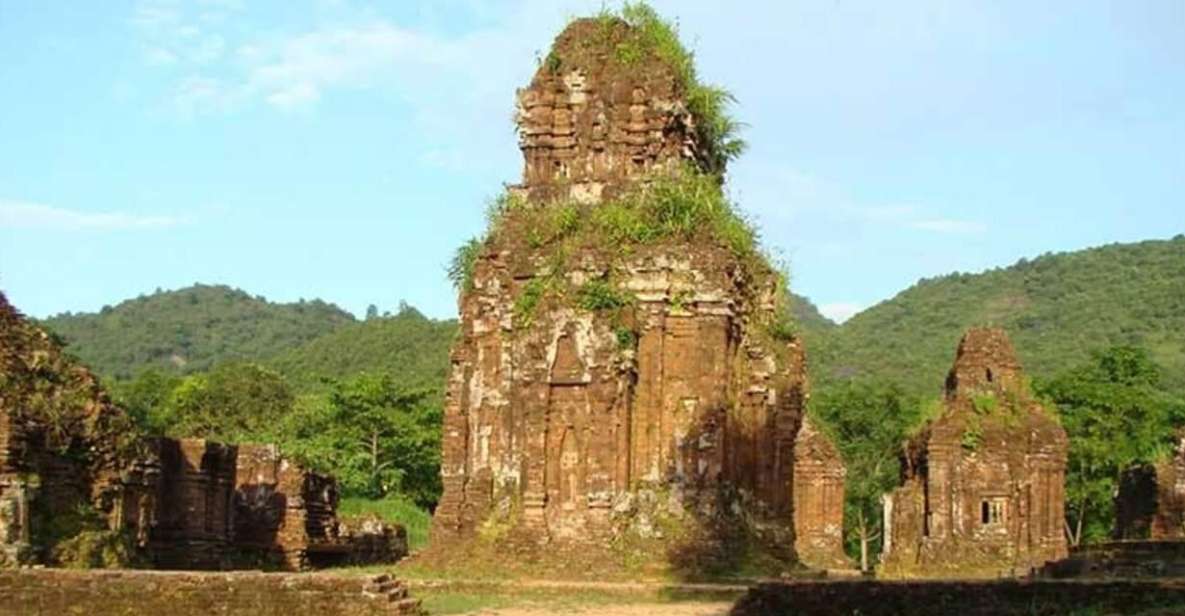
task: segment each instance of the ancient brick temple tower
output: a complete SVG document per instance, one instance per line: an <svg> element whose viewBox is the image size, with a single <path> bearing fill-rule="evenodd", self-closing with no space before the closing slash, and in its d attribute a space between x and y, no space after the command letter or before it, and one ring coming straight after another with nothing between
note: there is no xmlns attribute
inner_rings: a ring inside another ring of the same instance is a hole
<svg viewBox="0 0 1185 616"><path fill-rule="evenodd" d="M1068 437L1056 419L1034 400L1008 337L1001 329L975 328L965 333L946 383L943 412L909 443L903 459L903 485L885 498L885 537L882 572L891 575L1017 575L1068 554L1064 530L1064 479Z"/></svg>
<svg viewBox="0 0 1185 616"><path fill-rule="evenodd" d="M804 557L841 555L843 469L835 450L804 418L806 386L803 348L797 338L760 336L759 325L772 318L775 288L771 269L756 277L719 243L670 242L639 246L548 245L543 230L515 227L514 216L575 203L586 209L569 224L596 216L597 208L664 171L684 167L706 173L711 161L674 69L651 57L640 59L643 69L619 70L612 56L631 27L621 20L576 20L560 35L528 87L518 91L518 129L525 162L522 185L510 189L519 203L483 242L460 300L461 337L454 347L445 413L442 472L444 489L434 520L434 545L452 545L479 535L517 538L516 545L564 542L603 546L626 533L672 543L658 527L674 524L705 545L719 538L709 529L746 527L770 552L793 560L796 529L811 541L801 546ZM596 283L624 296L612 318L572 299ZM536 306L529 320L522 318L523 306L556 287L577 290ZM795 450L800 430L821 445ZM794 503L811 503L796 521Z"/></svg>

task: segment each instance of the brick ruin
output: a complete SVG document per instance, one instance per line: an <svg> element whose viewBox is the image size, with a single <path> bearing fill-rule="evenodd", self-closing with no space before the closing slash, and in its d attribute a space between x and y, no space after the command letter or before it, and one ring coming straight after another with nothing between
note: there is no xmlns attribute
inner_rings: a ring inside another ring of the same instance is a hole
<svg viewBox="0 0 1185 616"><path fill-rule="evenodd" d="M1128 471L1122 476L1115 502L1116 508L1115 538L1122 540L1185 541L1185 432L1179 435L1178 445L1170 457L1156 464L1136 467Z"/></svg>
<svg viewBox="0 0 1185 616"><path fill-rule="evenodd" d="M141 447L130 435L134 432L126 415L111 403L91 372L67 359L47 333L27 323L0 293L0 567L48 559L69 558L78 548L83 531L100 531L94 521L118 515L133 519L143 517L125 497L122 479L123 461L139 455Z"/></svg>
<svg viewBox="0 0 1185 616"><path fill-rule="evenodd" d="M301 468L269 445L226 445L199 439L148 438L139 436L128 416L112 403L93 375L67 357L48 334L26 321L0 292L0 568L36 563L87 567L146 566L169 569L221 569L266 566L296 570L312 566L351 562L393 562L408 552L404 530L373 521L341 524L336 517L337 489L334 479Z"/></svg>
<svg viewBox="0 0 1185 616"><path fill-rule="evenodd" d="M794 495L793 505L797 552L801 561L814 566L841 569L850 567L851 563L843 552L844 486L846 472L836 446L823 434L815 428L808 417L804 417L794 445L795 464L793 477Z"/></svg>
<svg viewBox="0 0 1185 616"><path fill-rule="evenodd" d="M0 612L8 615L83 614L87 616L119 616L149 614L244 616L290 616L300 614L344 616L421 616L425 614L418 599L410 597L407 585L387 574L369 575L342 575L331 573L300 573L245 571L223 572L117 570L89 571L47 568L23 568L11 570L0 569Z"/></svg>
<svg viewBox="0 0 1185 616"><path fill-rule="evenodd" d="M566 553L592 554L629 536L657 540L651 555L674 562L727 541L722 536L745 529L762 548L785 562L794 561L796 541L804 559L841 554L843 468L835 448L803 421L807 387L802 343L796 338L774 340L760 334L758 324L771 317L776 297L772 276L754 280L727 248L710 243L670 243L619 250L582 246L566 256L564 271L555 271L555 248L531 245L532 228L517 235L508 227L493 227L475 262L471 284L460 295L461 337L453 348L445 411L442 473L444 492L434 516L433 545L453 545L480 537L500 536L545 555L561 544L582 546ZM528 87L517 92L517 123L524 160L523 183L510 189L530 209L575 202L595 208L664 170L686 165L702 168L707 157L672 67L654 61L635 71L618 70L611 54L630 26L617 20L583 19L572 22L559 36ZM619 322L569 302L542 303L528 324L516 318L516 305L533 286L558 276L569 286L608 280L630 298Z"/></svg>
<svg viewBox="0 0 1185 616"><path fill-rule="evenodd" d="M1018 575L1068 554L1064 531L1064 478L1068 443L1066 434L1053 416L1034 399L1007 335L1001 329L975 328L968 330L959 345L956 361L947 378L942 413L908 443L903 459L903 485L884 498L885 537L881 572L890 576Z"/></svg>

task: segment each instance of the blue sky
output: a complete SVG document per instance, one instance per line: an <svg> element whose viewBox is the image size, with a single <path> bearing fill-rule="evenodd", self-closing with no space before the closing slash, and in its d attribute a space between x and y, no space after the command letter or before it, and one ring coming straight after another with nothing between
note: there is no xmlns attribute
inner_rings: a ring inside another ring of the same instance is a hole
<svg viewBox="0 0 1185 616"><path fill-rule="evenodd" d="M443 270L455 245L482 231L484 203L519 175L521 162L511 121L514 89L528 82L537 58L569 17L598 10L601 1L172 1L46 3L0 0L0 286L17 306L35 316L99 308L139 294L201 282L229 284L280 301L320 297L360 314L369 303L391 310L401 299L438 318L455 315L455 299ZM994 2L821 0L810 2L653 2L661 12L678 20L684 39L697 53L702 76L733 91L751 148L730 172L730 192L760 226L765 245L790 263L794 287L837 319L892 296L922 277L1008 265L1021 257L1121 241L1169 237L1185 231L1185 2Z"/></svg>

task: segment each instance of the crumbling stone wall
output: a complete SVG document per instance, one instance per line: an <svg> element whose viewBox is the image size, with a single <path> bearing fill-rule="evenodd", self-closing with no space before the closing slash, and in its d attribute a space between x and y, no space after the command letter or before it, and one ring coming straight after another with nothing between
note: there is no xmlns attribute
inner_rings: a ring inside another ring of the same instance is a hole
<svg viewBox="0 0 1185 616"><path fill-rule="evenodd" d="M794 445L795 462L793 482L794 494L794 519L798 557L806 564L823 568L848 568L851 564L843 552L844 485L846 471L835 445L813 426L809 418L804 418Z"/></svg>
<svg viewBox="0 0 1185 616"><path fill-rule="evenodd" d="M1000 329L973 328L964 335L953 367L947 379L943 412L908 444L903 463L903 486L886 497L884 511L886 532L881 572L889 576L1023 574L1047 561L1065 557L1067 550L1063 529L1064 507L1064 477L1068 437L1055 419L1034 400L1006 334Z"/></svg>
<svg viewBox="0 0 1185 616"><path fill-rule="evenodd" d="M143 438L123 411L112 404L92 374L68 360L51 337L27 321L0 296L0 567L37 563L88 567L151 566L168 569L225 569L240 566L275 566L292 569L341 563L393 562L408 553L404 529L374 520L360 521L339 534L336 482L330 477L312 473L283 458L272 445L227 445L199 439Z"/></svg>
<svg viewBox="0 0 1185 616"><path fill-rule="evenodd" d="M1172 456L1155 464L1133 468L1124 473L1116 497L1116 517L1115 538L1124 540L1149 539L1156 541L1185 539L1185 434L1182 434Z"/></svg>
<svg viewBox="0 0 1185 616"><path fill-rule="evenodd" d="M62 614L84 614L88 616L125 616L131 614L174 614L186 616L204 614L263 616L291 616L297 614L313 614L331 616L408 616L424 614L419 600L411 597L405 584L387 574L365 576L322 573L199 572L129 571L92 571L49 569L20 569L0 572L0 612L25 616L54 616Z"/></svg>
<svg viewBox="0 0 1185 616"><path fill-rule="evenodd" d="M174 439L162 438L155 441L161 469L154 523L150 531L150 550L157 567L170 569L214 569L227 568L234 524L234 495L237 448L201 439Z"/></svg>
<svg viewBox="0 0 1185 616"><path fill-rule="evenodd" d="M801 528L828 550L842 521L833 504L842 501L842 467L833 449L821 445L796 453L807 392L802 345L796 338L773 340L757 327L774 312L773 275L756 279L727 248L709 243L619 247L581 246L558 269L556 249L532 241L534 229L495 229L482 246L460 301L461 337L452 352L444 421L442 477L444 490L434 518L434 544L442 546L479 536L507 536L524 544L577 543L593 551L628 533L671 541L659 519L671 518L704 545L719 537L712 528L741 526L732 516L760 537L762 545L789 561L794 557L794 502L812 503L817 489L826 505L803 517ZM705 155L673 69L646 57L642 69L622 71L609 59L628 25L612 19L576 19L559 37L529 86L518 93L518 125L524 160L523 183L511 190L527 209L552 207L564 201L597 204L625 193L658 170L701 165ZM570 302L541 303L529 320L521 317L522 298L551 282L573 288L611 278L626 298L615 320ZM796 459L802 459L802 484L795 493ZM825 458L831 470L807 468ZM826 440L808 429L811 441Z"/></svg>
<svg viewBox="0 0 1185 616"><path fill-rule="evenodd" d="M338 522L336 518L337 496L336 484L331 478L308 471L281 456L277 446L262 444L240 445L235 482L235 524L234 543L239 549L255 553L260 559L281 563L285 568L297 570L314 563L320 553L327 553L331 562L342 549L338 541Z"/></svg>
<svg viewBox="0 0 1185 616"><path fill-rule="evenodd" d="M1185 433L1180 438L1176 451L1171 458L1156 465L1157 492L1156 513L1152 520L1150 538L1156 540L1178 540L1185 539Z"/></svg>
<svg viewBox="0 0 1185 616"><path fill-rule="evenodd" d="M377 518L338 519L338 491L336 481L331 477L310 471L283 456L274 444L245 444L238 447L234 494L235 523L232 544L240 556L248 561L294 570L344 564L394 563L408 554L406 530L401 526L389 524Z"/></svg>
<svg viewBox="0 0 1185 616"><path fill-rule="evenodd" d="M695 130L696 119L690 111L674 67L642 58L633 61L645 67L626 75L608 59L628 35L626 24L610 19L578 19L557 36L552 49L528 87L517 91L516 116L524 162L523 183L519 188L529 200L540 202L566 197L593 203L619 194L629 183L649 177L655 170L686 162L701 163L707 154Z"/></svg>
<svg viewBox="0 0 1185 616"><path fill-rule="evenodd" d="M883 581L857 580L768 582L755 585L729 611L730 616L759 616L793 614L840 616L855 614L870 616L947 616L953 614L964 616L1063 616L1069 614L1178 614L1185 608L1185 584L1180 579L1159 581L1139 580L1114 580L1098 582L1005 580L983 581Z"/></svg>
<svg viewBox="0 0 1185 616"><path fill-rule="evenodd" d="M88 553L87 546L105 546L108 560L121 561L127 551L117 530L109 521L121 506L123 462L138 456L141 449L127 416L112 404L90 371L68 359L50 336L24 319L0 293L0 567L35 562L88 561L101 555Z"/></svg>

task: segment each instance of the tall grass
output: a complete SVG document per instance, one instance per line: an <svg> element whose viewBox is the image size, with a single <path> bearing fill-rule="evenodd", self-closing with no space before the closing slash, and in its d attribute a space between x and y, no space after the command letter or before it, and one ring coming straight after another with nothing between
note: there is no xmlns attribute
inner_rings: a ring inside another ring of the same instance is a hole
<svg viewBox="0 0 1185 616"><path fill-rule="evenodd" d="M339 515L354 516L373 514L385 521L397 523L405 527L408 534L409 549L413 552L428 545L431 523L431 514L418 506L410 499L401 495L393 495L379 500L374 500L361 497L343 497L339 504Z"/></svg>

